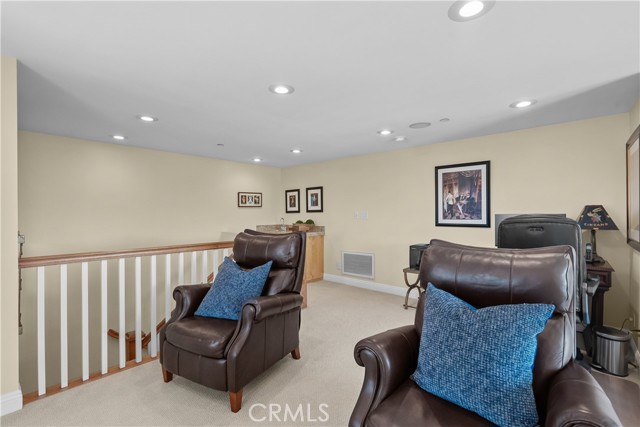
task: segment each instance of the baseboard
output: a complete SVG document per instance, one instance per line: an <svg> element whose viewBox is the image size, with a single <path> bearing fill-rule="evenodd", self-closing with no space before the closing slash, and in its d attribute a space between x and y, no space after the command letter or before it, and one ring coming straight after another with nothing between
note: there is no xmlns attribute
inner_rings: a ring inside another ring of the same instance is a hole
<svg viewBox="0 0 640 427"><path fill-rule="evenodd" d="M23 395L20 387L19 389L9 393L4 394L0 396L0 415L3 416L22 409L23 405Z"/></svg>
<svg viewBox="0 0 640 427"><path fill-rule="evenodd" d="M329 281L346 285L365 289L385 293L405 297L408 288L404 287L405 288L392 285L358 279L344 276L328 274L324 274L323 279ZM413 292L412 296L416 295L417 292Z"/></svg>

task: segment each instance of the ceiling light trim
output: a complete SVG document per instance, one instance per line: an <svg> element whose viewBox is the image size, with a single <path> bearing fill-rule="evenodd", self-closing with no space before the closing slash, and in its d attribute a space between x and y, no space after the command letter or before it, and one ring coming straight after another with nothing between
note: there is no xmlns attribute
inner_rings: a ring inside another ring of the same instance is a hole
<svg viewBox="0 0 640 427"><path fill-rule="evenodd" d="M465 22L477 19L487 14L495 5L495 0L488 0L484 1L474 0L458 0L452 4L448 11L448 15L450 19L456 22ZM477 7L477 12L473 14L466 13L475 8L473 6L479 4L483 5L481 8Z"/></svg>
<svg viewBox="0 0 640 427"><path fill-rule="evenodd" d="M277 83L269 86L268 89L271 92L277 95L291 95L294 91L295 93L295 88L292 86L287 84Z"/></svg>

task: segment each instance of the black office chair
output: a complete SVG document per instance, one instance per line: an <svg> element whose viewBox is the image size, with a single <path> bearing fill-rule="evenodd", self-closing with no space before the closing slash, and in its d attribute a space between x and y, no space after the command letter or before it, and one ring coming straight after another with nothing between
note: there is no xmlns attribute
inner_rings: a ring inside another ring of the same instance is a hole
<svg viewBox="0 0 640 427"><path fill-rule="evenodd" d="M573 219L550 215L518 215L504 220L500 224L498 230L498 248L524 249L548 246L569 245L575 249L578 262L578 268L576 288L577 332L582 333L585 347L588 354L592 355L592 331L590 325L589 306L589 297L593 297L599 284L599 278L587 277L587 270L582 247L582 231L577 222Z"/></svg>

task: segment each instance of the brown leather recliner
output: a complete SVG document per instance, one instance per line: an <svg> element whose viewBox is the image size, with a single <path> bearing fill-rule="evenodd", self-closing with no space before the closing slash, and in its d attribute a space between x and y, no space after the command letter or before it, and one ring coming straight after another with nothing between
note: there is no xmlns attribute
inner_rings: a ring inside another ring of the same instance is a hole
<svg viewBox="0 0 640 427"><path fill-rule="evenodd" d="M232 320L194 316L195 312L211 285L176 286L173 295L177 305L170 319L161 330L159 339L160 357L164 381L169 383L175 374L214 389L229 392L231 411L236 412L241 409L243 387L275 363L290 353L294 359L300 359L299 338L302 298L300 294L304 272L306 234L302 232L278 235L261 233L246 230L236 236L233 248L234 259L242 268L253 268L272 260L273 263L261 297L245 301L239 320Z"/></svg>
<svg viewBox="0 0 640 427"><path fill-rule="evenodd" d="M575 251L569 246L558 246L525 250L477 248L433 240L423 255L419 274L421 286L425 287L429 282L479 308L496 305L527 303L545 303L555 305L555 311L538 337L538 346L533 371L533 388L540 424L544 426L613 426L621 424L607 396L589 372L574 361L575 335L574 287L576 282ZM371 426L490 426L490 422L476 414L424 391L409 378L416 368L422 329L425 293L420 296L414 324L390 330L362 340L355 346L355 359L358 364L365 367L364 383L349 423L350 427Z"/></svg>

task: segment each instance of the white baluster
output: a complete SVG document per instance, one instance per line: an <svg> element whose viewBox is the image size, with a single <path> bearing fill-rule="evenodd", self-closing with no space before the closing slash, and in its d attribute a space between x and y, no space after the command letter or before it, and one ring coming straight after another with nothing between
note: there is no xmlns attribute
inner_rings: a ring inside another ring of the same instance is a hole
<svg viewBox="0 0 640 427"><path fill-rule="evenodd" d="M38 381L38 395L46 394L46 374L45 351L45 274L44 267L37 267L37 337Z"/></svg>
<svg viewBox="0 0 640 427"><path fill-rule="evenodd" d="M179 280L178 284L180 285L184 285L185 284L184 277L184 253L180 253L179 255L178 272L179 276Z"/></svg>
<svg viewBox="0 0 640 427"><path fill-rule="evenodd" d="M219 255L220 251L219 249L213 251L213 264L212 268L214 276L214 280L218 273L218 267L220 263L219 259Z"/></svg>
<svg viewBox="0 0 640 427"><path fill-rule="evenodd" d="M107 289L108 279L107 266L108 268L107 260L102 260L101 263L101 333L100 331L101 339L101 372L104 376L108 371L108 302Z"/></svg>
<svg viewBox="0 0 640 427"><path fill-rule="evenodd" d="M171 312L171 254L166 254L165 259L165 319L167 322L170 318Z"/></svg>
<svg viewBox="0 0 640 427"><path fill-rule="evenodd" d="M138 364L142 361L142 338L141 331L142 333L141 303L141 257L136 257L135 260L135 359Z"/></svg>
<svg viewBox="0 0 640 427"><path fill-rule="evenodd" d="M126 364L126 355L125 336L126 332L125 317L125 259L119 259L119 367L124 368Z"/></svg>
<svg viewBox="0 0 640 427"><path fill-rule="evenodd" d="M157 307L157 288L156 265L156 256L151 256L151 272L150 270L151 276L150 303L151 304L150 311L150 334L151 338L149 346L149 352L152 357L155 357L157 354L157 335L156 331L157 317L156 313Z"/></svg>
<svg viewBox="0 0 640 427"><path fill-rule="evenodd" d="M68 317L67 313L68 311L67 307L68 302L67 295L67 271L68 269L66 264L62 264L60 267L60 340L61 356L60 360L61 378L61 388L65 388L68 387Z"/></svg>
<svg viewBox="0 0 640 427"><path fill-rule="evenodd" d="M85 381L89 379L89 345L88 310L88 263L84 261L81 265L81 271L82 279L81 284L82 328L82 380Z"/></svg>
<svg viewBox="0 0 640 427"><path fill-rule="evenodd" d="M206 250L202 252L202 278L201 283L207 283L208 269L208 250L207 252Z"/></svg>
<svg viewBox="0 0 640 427"><path fill-rule="evenodd" d="M192 251L191 256L191 272L190 283L192 284L196 284L197 282L197 253Z"/></svg>
<svg viewBox="0 0 640 427"><path fill-rule="evenodd" d="M229 255L229 250L230 249L226 248L224 249L223 250L223 257L228 257Z"/></svg>

